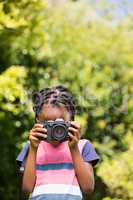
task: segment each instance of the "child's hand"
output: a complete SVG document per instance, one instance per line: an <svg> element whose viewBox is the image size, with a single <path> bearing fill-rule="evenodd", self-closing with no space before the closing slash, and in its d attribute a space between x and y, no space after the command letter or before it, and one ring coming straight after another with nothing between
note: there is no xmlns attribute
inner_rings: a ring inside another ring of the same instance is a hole
<svg viewBox="0 0 133 200"><path fill-rule="evenodd" d="M68 134L70 138L68 143L70 148L70 149L74 149L77 148L78 142L80 139L80 130L81 128L79 123L75 121L71 121L71 125L73 126L69 127L69 131Z"/></svg>
<svg viewBox="0 0 133 200"><path fill-rule="evenodd" d="M35 124L31 130L30 129L29 137L30 143L33 148L38 148L38 146L40 142L41 137L42 138L46 138L45 139L47 138L47 134L45 133L47 133L47 129L43 128L43 125L41 124Z"/></svg>

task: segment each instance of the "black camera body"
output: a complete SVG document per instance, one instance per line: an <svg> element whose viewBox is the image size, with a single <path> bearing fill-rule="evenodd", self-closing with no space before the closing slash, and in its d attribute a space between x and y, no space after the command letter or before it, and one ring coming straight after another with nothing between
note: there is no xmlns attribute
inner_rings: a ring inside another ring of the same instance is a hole
<svg viewBox="0 0 133 200"><path fill-rule="evenodd" d="M43 123L43 127L47 129L47 138L45 140L49 142L50 141L56 140L57 141L62 142L68 140L69 136L68 133L68 129L71 125L71 123L67 121L65 121L61 119L58 119L54 121L46 121Z"/></svg>

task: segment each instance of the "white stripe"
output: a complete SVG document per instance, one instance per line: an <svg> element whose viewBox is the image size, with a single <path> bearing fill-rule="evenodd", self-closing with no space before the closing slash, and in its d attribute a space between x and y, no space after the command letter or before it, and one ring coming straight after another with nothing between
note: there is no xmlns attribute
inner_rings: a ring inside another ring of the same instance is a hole
<svg viewBox="0 0 133 200"><path fill-rule="evenodd" d="M30 197L32 197L43 194L68 194L80 196L82 199L82 194L80 189L79 186L70 185L68 184L69 185L65 184L46 184L48 185L44 185L36 186L33 191L30 195Z"/></svg>

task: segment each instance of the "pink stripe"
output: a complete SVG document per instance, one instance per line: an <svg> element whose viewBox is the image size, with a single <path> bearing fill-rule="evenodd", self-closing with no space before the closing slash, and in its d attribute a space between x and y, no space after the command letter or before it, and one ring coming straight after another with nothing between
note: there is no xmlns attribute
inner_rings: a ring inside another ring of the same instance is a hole
<svg viewBox="0 0 133 200"><path fill-rule="evenodd" d="M61 155L57 156L54 158L50 158L52 157L51 155L48 159L48 157L46 158L45 156L41 156L45 158L37 158L36 164L41 164L39 165L46 164L51 164L66 163L74 163L71 161L73 160L69 158L66 156L65 158L65 155L60 156L63 157L61 159L57 157L61 157L59 156Z"/></svg>
<svg viewBox="0 0 133 200"><path fill-rule="evenodd" d="M50 144L45 142L41 142L38 149L37 154L37 164L41 164L58 163L63 162L67 163L68 162L72 162L72 158L71 155L67 142L61 143L58 148L57 146L56 148L54 147Z"/></svg>
<svg viewBox="0 0 133 200"><path fill-rule="evenodd" d="M76 177L75 174L74 170L68 170L64 169L66 170L57 170L39 171L37 169L37 174L36 185L49 184L67 184L78 185L78 182Z"/></svg>
<svg viewBox="0 0 133 200"><path fill-rule="evenodd" d="M54 163L58 163L62 162L63 163L72 162L72 158L71 155L67 142L62 143L58 148L53 147L52 145L46 142L41 142L38 149L37 156L37 164L45 164ZM78 145L79 147L80 152L82 155L82 150L87 140L85 139L81 140L80 140ZM57 156L54 156L55 155Z"/></svg>

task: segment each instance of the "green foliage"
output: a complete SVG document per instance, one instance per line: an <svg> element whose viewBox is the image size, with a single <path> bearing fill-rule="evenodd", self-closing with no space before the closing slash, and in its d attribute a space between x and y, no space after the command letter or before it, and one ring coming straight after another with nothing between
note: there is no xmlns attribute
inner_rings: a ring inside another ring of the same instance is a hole
<svg viewBox="0 0 133 200"><path fill-rule="evenodd" d="M18 184L19 186L18 179L18 172L15 160L16 158L17 149L23 148L22 147L22 133L24 133L24 127L28 126L28 124L30 125L29 121L27 121L29 113L24 110L31 109L29 105L25 104L26 100L24 85L26 74L26 69L23 67L15 66L11 66L11 67L4 71L0 76L0 103L1 101L0 108L1 112L0 113L0 139L1 137L0 143L1 147L0 156L1 158L0 177L1 182L0 187L0 199L4 199L6 200L10 199L14 199L14 193L17 199L19 189ZM17 174L17 179L16 177ZM5 192L8 191L7 193Z"/></svg>
<svg viewBox="0 0 133 200"><path fill-rule="evenodd" d="M130 200L133 198L131 181L132 167L131 159L133 142L129 136L133 129L132 123L133 115L133 103L132 96L133 88L132 84L133 78L133 71L132 67L133 63L132 55L133 49L132 45L133 41L132 16L128 16L118 23L111 21L109 17L105 15L103 17L99 15L89 6L77 2L66 4L62 7L48 7L45 1L41 0L31 0L13 1L0 1L0 4L0 86L0 118L1 150L0 154L2 163L4 167L0 167L0 199L6 200L10 199L14 199L14 193L16 194L15 199L18 199L18 189L17 168L15 160L17 154L27 139L28 131L34 122L34 116L31 103L31 95L34 90L47 86L58 84L63 84L69 88L75 95L77 99L77 113L76 118L81 123L83 136L91 140L99 153L101 158L101 163L96 169L96 190L93 196L93 200ZM5 195L5 187L7 192Z"/></svg>
<svg viewBox="0 0 133 200"><path fill-rule="evenodd" d="M33 66L34 65L38 63L41 58L41 45L45 43L46 37L45 39L45 34L42 30L44 26L43 20L45 16L44 11L45 13L45 2L40 0L39 1L31 0L33 1L24 0L22 1L15 1L6 2L4 1L0 3L0 39L1 43L0 50L1 56L1 70L2 70L11 65L17 64L21 64Z"/></svg>
<svg viewBox="0 0 133 200"><path fill-rule="evenodd" d="M127 200L125 199L132 200L133 198L133 183L132 185L133 177L133 165L132 161L133 149L133 145L132 140L133 142L133 137L131 133L128 133L124 139L126 143L127 143L129 147L128 150L123 153L120 153L115 156L113 160L107 159L105 159L99 167L98 171L98 175L101 176L105 183L108 185L109 191L115 198L111 198L111 200L118 199L122 199ZM104 200L108 199L109 198L105 198Z"/></svg>
<svg viewBox="0 0 133 200"><path fill-rule="evenodd" d="M0 95L1 105L0 105L2 110L8 111L17 114L20 112L21 107L18 107L17 103L23 103L25 99L25 92L23 87L22 84L24 84L24 80L26 76L26 71L24 67L14 66L13 66L9 68L1 75L0 76L0 84L1 82Z"/></svg>

